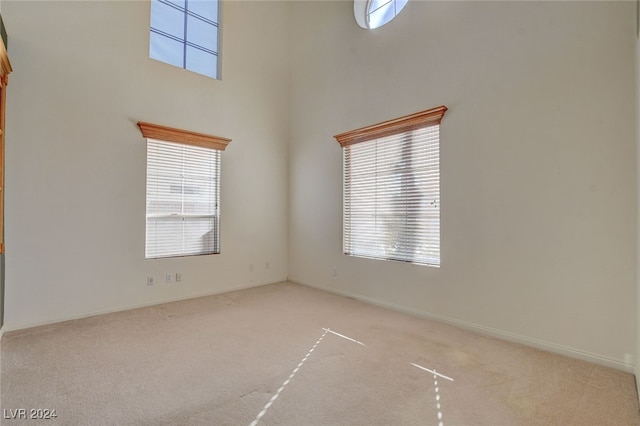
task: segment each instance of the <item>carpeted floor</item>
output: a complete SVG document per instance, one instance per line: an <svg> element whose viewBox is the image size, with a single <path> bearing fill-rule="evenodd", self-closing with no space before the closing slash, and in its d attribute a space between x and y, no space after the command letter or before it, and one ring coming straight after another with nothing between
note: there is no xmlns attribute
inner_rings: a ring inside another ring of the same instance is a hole
<svg viewBox="0 0 640 426"><path fill-rule="evenodd" d="M1 349L1 399L2 425L387 425L640 425L634 377L623 372L521 346L290 283L278 284L4 334ZM55 410L55 419L30 421L31 415L44 416L51 412L30 410ZM24 408L27 419L7 419L21 416Z"/></svg>

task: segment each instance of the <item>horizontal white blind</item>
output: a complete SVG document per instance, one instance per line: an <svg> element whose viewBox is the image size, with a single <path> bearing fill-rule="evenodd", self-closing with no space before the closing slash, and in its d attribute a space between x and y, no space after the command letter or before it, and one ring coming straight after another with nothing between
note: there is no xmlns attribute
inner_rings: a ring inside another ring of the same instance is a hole
<svg viewBox="0 0 640 426"><path fill-rule="evenodd" d="M410 262L435 266L440 266L440 224L439 157L439 125L429 126L343 147L344 175L344 252L349 255Z"/></svg>
<svg viewBox="0 0 640 426"><path fill-rule="evenodd" d="M146 212L146 258L155 258L219 253L219 212L220 150L147 139L147 189Z"/></svg>

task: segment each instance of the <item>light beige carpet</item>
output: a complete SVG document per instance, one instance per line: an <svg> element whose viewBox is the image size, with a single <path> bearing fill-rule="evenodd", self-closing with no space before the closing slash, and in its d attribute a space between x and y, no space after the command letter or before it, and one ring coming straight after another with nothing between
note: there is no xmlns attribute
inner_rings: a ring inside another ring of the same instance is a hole
<svg viewBox="0 0 640 426"><path fill-rule="evenodd" d="M640 425L634 379L631 374L509 343L290 283L284 283L80 320L4 334L1 349L1 400L3 425L437 425ZM26 416L47 414L30 409L55 410L55 420L8 419L26 408Z"/></svg>

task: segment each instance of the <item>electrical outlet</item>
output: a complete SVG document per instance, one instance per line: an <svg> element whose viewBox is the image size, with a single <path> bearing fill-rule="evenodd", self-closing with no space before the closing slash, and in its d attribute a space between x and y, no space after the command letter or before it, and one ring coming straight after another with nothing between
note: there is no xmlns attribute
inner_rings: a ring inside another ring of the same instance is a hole
<svg viewBox="0 0 640 426"><path fill-rule="evenodd" d="M338 275L337 269L335 266L332 270L332 276L335 277Z"/></svg>
<svg viewBox="0 0 640 426"><path fill-rule="evenodd" d="M265 269L270 269L270 263L267 261L265 264Z"/></svg>
<svg viewBox="0 0 640 426"><path fill-rule="evenodd" d="M165 280L167 283L171 283L173 279L173 275L171 274L166 274L165 279Z"/></svg>
<svg viewBox="0 0 640 426"><path fill-rule="evenodd" d="M176 272L175 277L176 282L181 282L183 278L183 274L181 273L177 273Z"/></svg>
<svg viewBox="0 0 640 426"><path fill-rule="evenodd" d="M249 271L253 271L254 270L254 266L253 264L249 264Z"/></svg>
<svg viewBox="0 0 640 426"><path fill-rule="evenodd" d="M147 285L149 286L153 286L154 284L154 280L153 276L148 276L147 279Z"/></svg>

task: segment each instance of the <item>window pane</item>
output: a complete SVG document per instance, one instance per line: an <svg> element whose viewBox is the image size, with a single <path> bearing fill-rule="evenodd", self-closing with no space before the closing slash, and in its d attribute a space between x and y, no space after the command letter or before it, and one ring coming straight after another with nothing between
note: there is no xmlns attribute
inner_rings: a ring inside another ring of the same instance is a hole
<svg viewBox="0 0 640 426"><path fill-rule="evenodd" d="M368 10L366 11L369 29L375 29L391 21L407 4L408 0L372 0L368 6Z"/></svg>
<svg viewBox="0 0 640 426"><path fill-rule="evenodd" d="M183 241L185 253L209 253L218 252L217 243L217 217L212 218L187 218L185 221L184 234Z"/></svg>
<svg viewBox="0 0 640 426"><path fill-rule="evenodd" d="M154 236L147 239L146 248L147 258L154 258L193 255L218 253L219 249L217 235L218 217L211 218L173 218L147 219L147 236Z"/></svg>
<svg viewBox="0 0 640 426"><path fill-rule="evenodd" d="M377 28L383 25L393 19L395 15L393 4L393 2L390 2L376 10L371 12L369 16L369 24L371 29Z"/></svg>
<svg viewBox="0 0 640 426"><path fill-rule="evenodd" d="M190 44L194 44L217 53L217 27L204 21L189 15L187 18L187 39Z"/></svg>
<svg viewBox="0 0 640 426"><path fill-rule="evenodd" d="M150 58L155 59L182 68L184 67L184 44L171 39L159 34L151 32L150 35L150 45L149 54Z"/></svg>
<svg viewBox="0 0 640 426"><path fill-rule="evenodd" d="M176 254L182 247L182 222L178 219L147 218L146 238L146 257L151 258L164 257Z"/></svg>
<svg viewBox="0 0 640 426"><path fill-rule="evenodd" d="M177 9L166 4L156 1L152 1L151 6L151 21L150 25L152 29L165 33L183 40L184 38L184 13Z"/></svg>
<svg viewBox="0 0 640 426"><path fill-rule="evenodd" d="M189 0L188 5L188 10L205 18L218 24L218 1L206 0Z"/></svg>
<svg viewBox="0 0 640 426"><path fill-rule="evenodd" d="M184 68L214 78L218 78L218 36L219 2L215 0L151 0L150 38L149 57L179 67ZM191 46L187 55L186 45Z"/></svg>
<svg viewBox="0 0 640 426"><path fill-rule="evenodd" d="M197 160L193 159L190 163L190 167L184 171L183 213L189 215L207 215L212 216L217 214L218 187L215 182L218 178L216 156L219 154L214 150L202 148L198 148L197 155Z"/></svg>
<svg viewBox="0 0 640 426"><path fill-rule="evenodd" d="M170 174L161 170L154 176L154 192L157 196L153 198L148 198L147 211L160 215L166 215L175 214L182 211L182 177L178 174Z"/></svg>
<svg viewBox="0 0 640 426"><path fill-rule="evenodd" d="M382 6L387 5L393 1L391 0L371 0L368 7L368 13L371 13L381 8Z"/></svg>
<svg viewBox="0 0 640 426"><path fill-rule="evenodd" d="M217 78L217 56L203 51L199 49L189 46L187 46L187 64L186 68L190 70L213 78Z"/></svg>

